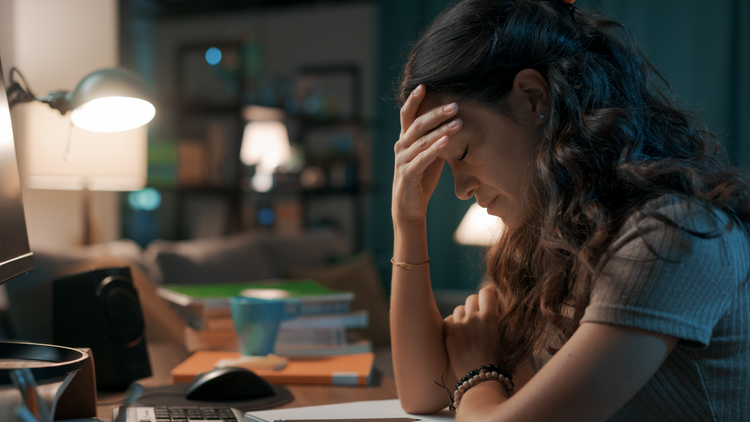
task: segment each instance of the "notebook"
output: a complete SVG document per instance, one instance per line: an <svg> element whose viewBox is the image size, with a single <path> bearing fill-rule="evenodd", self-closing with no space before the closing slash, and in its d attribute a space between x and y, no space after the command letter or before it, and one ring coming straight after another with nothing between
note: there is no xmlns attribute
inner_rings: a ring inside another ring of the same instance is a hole
<svg viewBox="0 0 750 422"><path fill-rule="evenodd" d="M374 358L374 352L320 357L298 358L292 358L284 369L279 370L267 369L258 369L253 371L270 383L279 384L301 384L365 386L371 383ZM198 374L212 370L218 361L225 359L237 359L241 354L237 352L207 351L197 351L171 371L173 383L189 383Z"/></svg>

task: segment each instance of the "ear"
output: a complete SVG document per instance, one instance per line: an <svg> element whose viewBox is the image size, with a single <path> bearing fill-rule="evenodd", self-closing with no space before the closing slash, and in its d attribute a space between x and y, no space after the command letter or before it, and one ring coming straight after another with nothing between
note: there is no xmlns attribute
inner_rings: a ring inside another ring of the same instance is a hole
<svg viewBox="0 0 750 422"><path fill-rule="evenodd" d="M544 76L534 69L524 69L517 74L514 80L512 89L509 98L510 104L515 115L524 121L534 122L535 121L541 123L543 119L539 116L547 114L544 112L549 109L550 93L549 86Z"/></svg>

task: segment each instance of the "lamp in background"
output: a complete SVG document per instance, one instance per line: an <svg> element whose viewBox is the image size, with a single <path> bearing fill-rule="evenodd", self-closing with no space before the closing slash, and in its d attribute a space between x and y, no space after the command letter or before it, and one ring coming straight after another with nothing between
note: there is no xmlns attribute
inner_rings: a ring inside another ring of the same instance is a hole
<svg viewBox="0 0 750 422"><path fill-rule="evenodd" d="M487 213L487 210L481 207L475 202L469 209L454 233L454 239L457 243L465 245L489 246L495 243L500 237L504 228L502 221L499 217L493 216Z"/></svg>
<svg viewBox="0 0 750 422"><path fill-rule="evenodd" d="M274 108L258 106L248 106L244 111L244 116L247 121L244 131L240 154L240 158L244 165L255 166L255 173L252 178L253 189L259 192L268 192L273 186L273 174L276 168L285 164L292 158L292 153L286 126L283 122L284 116L283 111Z"/></svg>
<svg viewBox="0 0 750 422"><path fill-rule="evenodd" d="M83 78L74 91L57 91L44 96L34 95L20 72L15 68L11 70L10 84L7 91L14 118L14 128L19 144L18 156L23 185L33 189L72 190L83 191L84 245L97 242L98 227L92 216L90 191L131 191L145 188L147 179L147 124L155 116L155 107L150 103L146 84L134 73L123 68L103 69L92 73Z"/></svg>

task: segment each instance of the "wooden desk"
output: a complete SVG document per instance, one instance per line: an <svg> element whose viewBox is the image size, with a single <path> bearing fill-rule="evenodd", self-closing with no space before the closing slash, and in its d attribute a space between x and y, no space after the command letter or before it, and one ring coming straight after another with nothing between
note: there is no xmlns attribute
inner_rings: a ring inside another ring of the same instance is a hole
<svg viewBox="0 0 750 422"><path fill-rule="evenodd" d="M285 408L361 401L393 399L397 398L394 379L387 375L381 375L379 385L364 387L340 387L316 385L291 385L285 386L291 391L295 398L292 402L280 407ZM175 344L148 344L153 376L139 381L144 387L154 387L172 384L170 370L190 356L181 345ZM124 393L110 393L100 392L98 396L97 417L104 420L110 420L113 410L124 398Z"/></svg>

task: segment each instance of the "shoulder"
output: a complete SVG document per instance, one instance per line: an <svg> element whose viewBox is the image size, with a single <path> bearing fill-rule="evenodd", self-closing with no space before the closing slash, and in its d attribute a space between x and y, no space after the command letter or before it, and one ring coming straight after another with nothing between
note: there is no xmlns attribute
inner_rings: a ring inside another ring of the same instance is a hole
<svg viewBox="0 0 750 422"><path fill-rule="evenodd" d="M650 255L672 261L680 261L696 252L696 248L700 249L702 254L729 255L750 256L750 245L748 225L739 221L722 211L700 202L680 195L663 195L646 203L629 215L609 248L608 256L612 257L629 253L633 253L642 258Z"/></svg>
<svg viewBox="0 0 750 422"><path fill-rule="evenodd" d="M750 276L750 246L746 227L723 212L690 200L675 196L663 196L647 203L628 218L611 246L594 280L589 304L581 321L620 325L676 337L698 347L708 347L713 329L739 292L745 290Z"/></svg>

